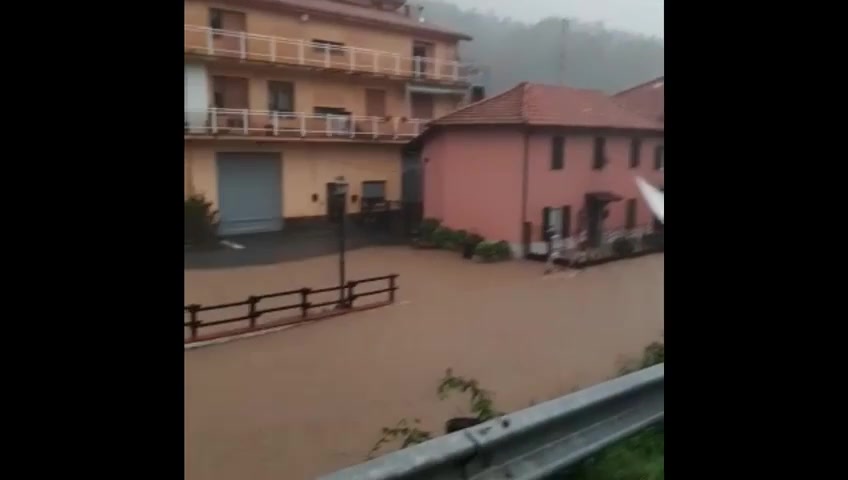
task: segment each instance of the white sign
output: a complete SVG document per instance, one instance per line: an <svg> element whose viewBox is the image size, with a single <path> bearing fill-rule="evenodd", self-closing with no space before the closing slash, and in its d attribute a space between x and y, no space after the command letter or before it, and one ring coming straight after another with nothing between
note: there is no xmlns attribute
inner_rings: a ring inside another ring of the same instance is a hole
<svg viewBox="0 0 848 480"><path fill-rule="evenodd" d="M660 222L664 224L664 193L660 191L638 176L634 178L637 186L653 214L658 218Z"/></svg>

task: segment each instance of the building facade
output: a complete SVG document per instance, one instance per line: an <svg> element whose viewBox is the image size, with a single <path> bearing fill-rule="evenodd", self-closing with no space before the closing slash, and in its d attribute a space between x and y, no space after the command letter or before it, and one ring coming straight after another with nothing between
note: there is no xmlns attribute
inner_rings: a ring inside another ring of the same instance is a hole
<svg viewBox="0 0 848 480"><path fill-rule="evenodd" d="M458 60L458 42L471 39L463 34L442 29L424 22L421 10L398 0L186 0L184 38L185 68L185 195L203 195L219 212L222 235L279 230L296 221L325 218L342 200L330 195L333 183L342 180L349 184L345 209L354 214L373 202L399 202L405 197L402 186L404 145L421 133L429 122L469 102L474 69Z"/></svg>
<svg viewBox="0 0 848 480"><path fill-rule="evenodd" d="M548 231L555 230L565 237L584 231L590 244L597 245L624 232L651 231L654 219L633 181L637 174L656 186L663 184L664 154L663 124L622 108L602 92L565 87L523 83L506 92L468 106L433 122L422 136L424 171L424 217L440 219L447 227L475 232L491 240L507 240L517 255L548 252Z"/></svg>

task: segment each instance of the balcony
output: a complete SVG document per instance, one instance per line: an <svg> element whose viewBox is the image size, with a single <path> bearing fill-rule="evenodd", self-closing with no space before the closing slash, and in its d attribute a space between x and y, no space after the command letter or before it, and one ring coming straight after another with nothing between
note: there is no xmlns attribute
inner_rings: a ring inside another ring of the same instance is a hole
<svg viewBox="0 0 848 480"><path fill-rule="evenodd" d="M405 143L419 135L426 127L427 119L408 119L397 117L376 117L302 113L298 112L290 113L244 109L210 108L209 109L185 110L185 138L226 137L279 140L345 141Z"/></svg>
<svg viewBox="0 0 848 480"><path fill-rule="evenodd" d="M270 65L299 67L357 74L363 74L407 80L414 80L441 83L470 83L477 71L472 65L453 61L422 57L404 57L395 53L355 47L312 42L307 40L260 35L243 32L221 30L198 26L184 25L184 48L186 54L209 58L233 59L238 61Z"/></svg>

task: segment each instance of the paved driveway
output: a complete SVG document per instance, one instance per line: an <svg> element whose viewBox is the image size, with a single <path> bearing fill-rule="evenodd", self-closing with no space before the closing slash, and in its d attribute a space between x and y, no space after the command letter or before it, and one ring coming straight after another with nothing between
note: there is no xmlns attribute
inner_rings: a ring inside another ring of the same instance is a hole
<svg viewBox="0 0 848 480"><path fill-rule="evenodd" d="M644 346L660 337L663 327L663 254L590 268L574 278L541 276L543 264L524 262L483 265L461 260L457 254L396 248L367 248L350 253L350 277L400 273L398 305L345 316L268 335L185 352L185 470L187 480L274 479L307 479L361 461L379 435L379 429L405 417L418 417L433 432L441 432L444 419L464 413L466 401L439 401L434 390L445 369L451 367L459 374L474 377L496 393L496 407L510 411L602 381L614 375L623 358L636 356ZM335 275L335 257L318 257L309 260L257 267L186 271L186 302L208 303L241 299L251 293L331 283Z"/></svg>

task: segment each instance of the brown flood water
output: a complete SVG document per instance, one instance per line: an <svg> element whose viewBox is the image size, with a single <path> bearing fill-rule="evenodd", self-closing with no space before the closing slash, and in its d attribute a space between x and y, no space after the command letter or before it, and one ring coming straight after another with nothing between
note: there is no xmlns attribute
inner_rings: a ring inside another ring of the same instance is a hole
<svg viewBox="0 0 848 480"><path fill-rule="evenodd" d="M358 250L349 254L349 279L399 273L398 304L257 337L185 352L185 475L188 480L281 480L309 479L361 461L379 436L380 427L393 425L402 418L420 418L425 429L441 434L445 419L465 413L466 398L439 401L435 389L446 368L479 380L484 387L495 392L496 407L506 411L519 409L613 377L623 360L637 356L645 345L660 338L663 330L663 255L655 255L592 268L570 279L566 274L543 277L543 264L517 261L501 264L474 264L452 253L383 247ZM186 303L220 303L241 300L248 295L298 288L331 286L336 280L336 258L331 256L269 266L185 272Z"/></svg>

